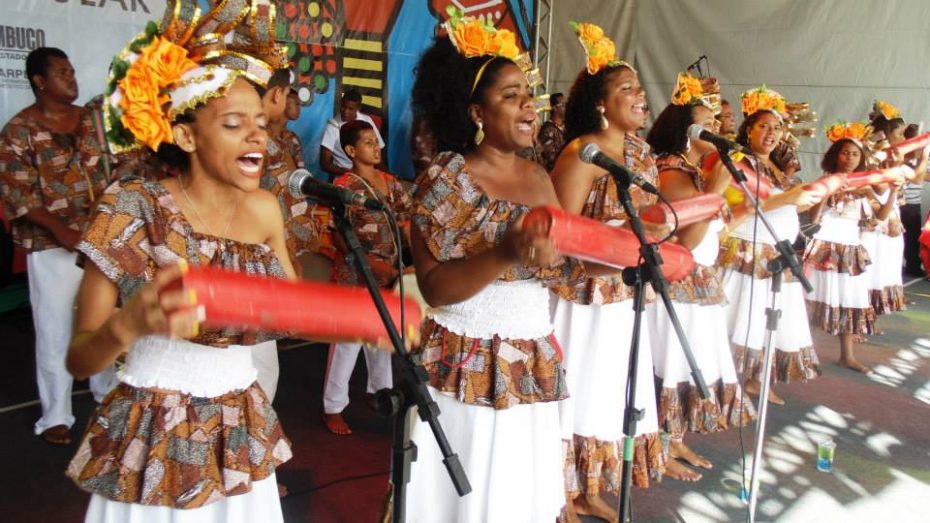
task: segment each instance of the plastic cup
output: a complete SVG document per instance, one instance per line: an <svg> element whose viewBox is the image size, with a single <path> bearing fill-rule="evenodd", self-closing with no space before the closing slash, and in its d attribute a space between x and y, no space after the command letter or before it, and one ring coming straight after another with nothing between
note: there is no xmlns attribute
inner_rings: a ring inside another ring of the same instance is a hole
<svg viewBox="0 0 930 523"><path fill-rule="evenodd" d="M828 438L818 443L818 450L816 467L819 471L828 472L832 472L835 453L836 443L830 438Z"/></svg>

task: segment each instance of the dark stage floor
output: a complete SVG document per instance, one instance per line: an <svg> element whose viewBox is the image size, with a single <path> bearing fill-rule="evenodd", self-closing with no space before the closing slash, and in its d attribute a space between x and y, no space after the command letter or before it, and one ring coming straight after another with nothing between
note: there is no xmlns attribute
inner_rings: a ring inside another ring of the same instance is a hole
<svg viewBox="0 0 930 523"><path fill-rule="evenodd" d="M908 287L908 298L914 301L907 312L880 319L885 335L873 337L857 351L864 362L877 370L869 377L836 367L839 349L835 339L816 331L815 344L823 366L823 376L807 384L779 385L778 390L789 404L769 409L764 482L757 521L925 521L926 501L930 496L930 284L923 280ZM373 414L364 401L364 366L360 366L352 383L353 402L346 412L355 434L347 437L332 436L324 429L320 416L326 346L310 345L280 352L282 372L276 405L286 431L294 445L295 458L278 469L278 477L291 491L282 504L288 522L375 522L387 484L389 465L390 422ZM38 405L14 406L36 399L31 321L28 309L0 315L0 337L6 359L0 373L0 421L3 427L0 514L3 521L52 523L81 521L88 497L62 475L79 439L68 447L50 446L32 434L32 426L39 413ZM736 431L689 438L687 442L717 465L695 484L667 480L649 489L632 492L636 521L724 522L745 520L745 509L735 493L739 480L740 442ZM836 469L831 475L814 469L816 440L825 433L837 440ZM85 424L94 404L83 382L77 385L74 404L79 426ZM751 454L754 430L744 430L745 454Z"/></svg>

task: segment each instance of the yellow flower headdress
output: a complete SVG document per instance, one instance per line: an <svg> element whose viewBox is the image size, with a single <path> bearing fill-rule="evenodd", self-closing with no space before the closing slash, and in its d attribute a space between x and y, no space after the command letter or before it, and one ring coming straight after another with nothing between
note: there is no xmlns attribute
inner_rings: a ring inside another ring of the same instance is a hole
<svg viewBox="0 0 930 523"><path fill-rule="evenodd" d="M218 0L205 15L201 11L198 0L167 0L165 14L160 24L152 22L113 59L105 94L104 119L108 144L113 152L123 152L146 146L156 151L162 143L173 143L171 124L180 114L213 98L221 97L237 78L242 77L264 87L274 71L287 66L286 50L275 43L275 7L271 0Z"/></svg>
<svg viewBox="0 0 930 523"><path fill-rule="evenodd" d="M719 85L715 78L698 78L686 73L678 73L676 85L671 98L671 104L682 106L689 105L703 105L712 110L715 114L719 114L721 110L721 97L719 91Z"/></svg>
<svg viewBox="0 0 930 523"><path fill-rule="evenodd" d="M586 67L589 74L596 75L603 67L624 65L634 71L631 65L617 57L615 44L609 37L605 36L603 29L594 24L570 21L570 25L576 33L586 55Z"/></svg>
<svg viewBox="0 0 930 523"><path fill-rule="evenodd" d="M899 118L901 114L897 107L883 100L876 100L873 105L873 111L880 112L886 119L890 120L895 118Z"/></svg>
<svg viewBox="0 0 930 523"><path fill-rule="evenodd" d="M509 59L518 65L526 76L531 88L535 88L543 82L538 69L534 68L529 53L521 51L517 44L515 35L511 30L495 28L489 19L480 19L470 16L465 16L463 11L450 4L446 9L449 19L443 23L443 27L453 45L460 54L467 58L486 56L490 57L477 72L470 91L473 94L488 65L497 57Z"/></svg>
<svg viewBox="0 0 930 523"><path fill-rule="evenodd" d="M825 133L827 138L833 143L843 139L850 139L856 141L861 145L868 137L872 133L872 128L868 124L861 122L838 122L826 128Z"/></svg>
<svg viewBox="0 0 930 523"><path fill-rule="evenodd" d="M786 112L786 101L780 94L775 91L768 89L764 84L758 88L744 92L741 96L742 112L747 117L761 110L765 110L773 112L781 118L782 113Z"/></svg>

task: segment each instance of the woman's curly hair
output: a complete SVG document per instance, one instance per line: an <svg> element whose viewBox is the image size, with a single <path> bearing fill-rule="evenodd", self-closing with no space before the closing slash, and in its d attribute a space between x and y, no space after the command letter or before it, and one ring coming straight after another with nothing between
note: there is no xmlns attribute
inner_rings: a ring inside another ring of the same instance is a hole
<svg viewBox="0 0 930 523"><path fill-rule="evenodd" d="M597 110L597 106L606 98L606 85L609 76L627 66L622 64L603 67L597 74L591 75L585 70L581 71L574 82L571 88L566 108L565 123L565 141L568 143L580 136L598 131L600 127L600 114Z"/></svg>
<svg viewBox="0 0 930 523"><path fill-rule="evenodd" d="M659 115L647 135L646 139L656 155L682 153L688 149L688 129L694 123L693 106L669 104Z"/></svg>
<svg viewBox="0 0 930 523"><path fill-rule="evenodd" d="M863 171L866 166L866 153L862 146L856 141L849 138L843 138L833 143L824 155L821 164L822 170L827 173L833 173L837 172L837 167L839 155L843 147L847 143L851 143L857 147L860 151L860 162L854 170L854 172Z"/></svg>
<svg viewBox="0 0 930 523"><path fill-rule="evenodd" d="M488 88L493 84L500 69L514 62L506 58L486 56L466 58L459 54L447 37L440 37L421 57L415 71L416 75L412 95L412 105L415 120L423 121L436 142L437 151L453 151L463 154L474 147L473 138L478 128L468 115L468 105L481 103ZM479 70L487 64L472 94L472 86Z"/></svg>

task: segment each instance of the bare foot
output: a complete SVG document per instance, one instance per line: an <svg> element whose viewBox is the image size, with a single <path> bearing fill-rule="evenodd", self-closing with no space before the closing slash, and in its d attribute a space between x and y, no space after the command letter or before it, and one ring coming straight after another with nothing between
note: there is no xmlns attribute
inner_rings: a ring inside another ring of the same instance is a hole
<svg viewBox="0 0 930 523"><path fill-rule="evenodd" d="M558 522L561 523L582 523L574 507L574 501L569 500L563 508L559 517Z"/></svg>
<svg viewBox="0 0 930 523"><path fill-rule="evenodd" d="M679 458L694 466L700 467L706 469L712 469L713 467L712 463L704 457L698 454L682 442L672 442L670 445L670 451L669 453L672 458Z"/></svg>
<svg viewBox="0 0 930 523"><path fill-rule="evenodd" d="M65 425L57 425L52 427L51 427L42 432L41 436L46 442L57 445L67 445L71 443L71 437L70 428Z"/></svg>
<svg viewBox="0 0 930 523"><path fill-rule="evenodd" d="M338 435L348 435L352 434L352 431L341 415L341 413L324 413L322 417L325 427L332 433Z"/></svg>
<svg viewBox="0 0 930 523"><path fill-rule="evenodd" d="M870 374L873 372L872 369L865 365L854 359L850 360L846 360L840 359L838 363L839 366L853 370L865 374Z"/></svg>
<svg viewBox="0 0 930 523"><path fill-rule="evenodd" d="M761 389L761 383L757 380L747 380L744 389L746 393L757 398L759 396ZM778 405L785 405L785 400L783 399L774 392L774 388L770 387L768 401L773 404Z"/></svg>
<svg viewBox="0 0 930 523"><path fill-rule="evenodd" d="M691 469L674 459L670 459L666 465L665 475L673 479L680 480L686 482L695 482L702 479L702 474Z"/></svg>
<svg viewBox="0 0 930 523"><path fill-rule="evenodd" d="M586 515L594 517L613 523L619 523L619 516L617 511L603 500L599 495L582 495L574 500L574 510L577 515Z"/></svg>

